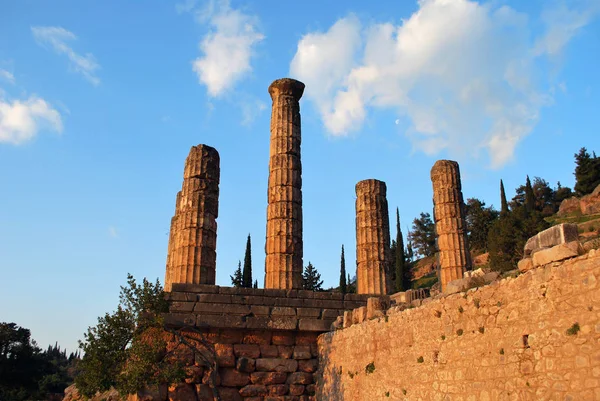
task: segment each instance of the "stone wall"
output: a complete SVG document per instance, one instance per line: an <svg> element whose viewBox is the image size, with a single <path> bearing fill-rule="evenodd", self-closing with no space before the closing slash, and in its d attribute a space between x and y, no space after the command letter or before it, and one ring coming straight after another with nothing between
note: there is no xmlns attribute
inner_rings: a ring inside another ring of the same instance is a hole
<svg viewBox="0 0 600 401"><path fill-rule="evenodd" d="M506 278L486 286L449 296L414 302L415 308L392 307L379 317L319 336L320 380L316 390L318 401L352 400L600 400L600 293L598 285L600 278L600 253L592 251L586 255L535 269L514 278Z"/></svg>
<svg viewBox="0 0 600 401"><path fill-rule="evenodd" d="M170 312L163 317L168 328L184 332L189 341L197 345L203 341L213 347L218 367L215 385L224 401L315 401L315 380L313 376L318 367L317 350L317 336L329 330L333 322L346 311L365 306L368 296L362 295L297 290L234 288L209 285L173 284L171 293L167 294L170 304ZM186 382L168 389L168 399L174 401L196 401L213 400L213 393L208 383L207 369L202 367L191 349L179 343L177 337L173 336L166 348L172 352L184 352L177 358L185 362L189 376ZM152 399L166 399L161 396Z"/></svg>

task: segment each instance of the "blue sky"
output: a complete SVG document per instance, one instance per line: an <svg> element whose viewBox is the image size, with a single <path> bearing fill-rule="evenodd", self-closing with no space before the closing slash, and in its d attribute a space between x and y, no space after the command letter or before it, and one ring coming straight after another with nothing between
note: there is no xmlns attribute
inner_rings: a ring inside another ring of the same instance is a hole
<svg viewBox="0 0 600 401"><path fill-rule="evenodd" d="M29 329L42 347L56 341L71 351L97 316L114 309L127 273L163 281L170 220L182 179L184 161L191 145L202 143L217 147L221 157L221 185L217 256L217 283L225 286L244 253L246 235L253 235L253 275L263 285L270 104L267 86L275 79L291 75L307 84L301 103L305 263L313 262L329 287L338 284L340 245L345 244L347 267L354 269L354 186L360 179L377 178L387 182L389 209L399 207L404 232L417 214L432 209L429 171L436 159L449 158L460 161L465 198L476 197L498 206L499 179L503 178L510 197L528 174L573 187L573 155L582 145L600 153L600 78L596 71L600 61L600 1L502 1L480 2L462 0L303 2L230 1L102 1L0 1L0 239L0 321L13 321Z"/></svg>

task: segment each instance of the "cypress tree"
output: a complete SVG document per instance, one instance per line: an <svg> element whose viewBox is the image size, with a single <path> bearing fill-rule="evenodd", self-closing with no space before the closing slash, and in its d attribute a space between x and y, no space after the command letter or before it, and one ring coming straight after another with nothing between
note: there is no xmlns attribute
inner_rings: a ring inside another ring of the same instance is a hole
<svg viewBox="0 0 600 401"><path fill-rule="evenodd" d="M535 198L533 190L529 177L528 175L526 179L525 198L525 208L526 212L531 213L535 210Z"/></svg>
<svg viewBox="0 0 600 401"><path fill-rule="evenodd" d="M258 288L258 282L259 281L255 280L253 288L256 289Z"/></svg>
<svg viewBox="0 0 600 401"><path fill-rule="evenodd" d="M502 179L501 178L500 184L501 204L501 215L504 215L508 213L508 205L507 201L504 187Z"/></svg>
<svg viewBox="0 0 600 401"><path fill-rule="evenodd" d="M248 234L245 254L244 261L244 265L242 279L242 287L251 288L253 283L252 276L251 248L251 239L250 234Z"/></svg>
<svg viewBox="0 0 600 401"><path fill-rule="evenodd" d="M345 262L344 247L342 244L341 252L341 256L340 277L340 281L339 285L341 294L345 294L347 292L346 271L345 266Z"/></svg>
<svg viewBox="0 0 600 401"><path fill-rule="evenodd" d="M395 255L395 285L396 291L404 291L408 289L410 285L410 277L407 271L406 266L406 262L404 250L403 237L400 226L399 211L397 207L396 214L396 220L397 230Z"/></svg>

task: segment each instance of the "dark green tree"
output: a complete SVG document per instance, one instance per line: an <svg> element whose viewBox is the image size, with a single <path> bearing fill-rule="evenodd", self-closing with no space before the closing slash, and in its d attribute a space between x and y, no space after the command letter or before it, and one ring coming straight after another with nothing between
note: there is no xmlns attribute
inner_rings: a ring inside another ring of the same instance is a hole
<svg viewBox="0 0 600 401"><path fill-rule="evenodd" d="M257 289L258 287L258 282L256 279L253 286L254 289Z"/></svg>
<svg viewBox="0 0 600 401"><path fill-rule="evenodd" d="M507 199L506 196L502 179L500 182L500 186L501 206L501 214L506 214L509 212Z"/></svg>
<svg viewBox="0 0 600 401"><path fill-rule="evenodd" d="M399 212L397 207L396 214L396 225L397 233L395 242L396 244L394 258L394 272L395 288L397 292L409 290L411 281L410 272L407 265L404 249L403 235L401 230Z"/></svg>
<svg viewBox="0 0 600 401"><path fill-rule="evenodd" d="M238 261L238 267L235 271L233 276L230 276L231 282L233 287L242 287L243 285L243 275L241 267L241 261Z"/></svg>
<svg viewBox="0 0 600 401"><path fill-rule="evenodd" d="M343 244L341 249L340 280L339 284L340 292L344 295L347 291L347 287L346 274L345 261L344 248Z"/></svg>
<svg viewBox="0 0 600 401"><path fill-rule="evenodd" d="M475 198L468 198L466 205L466 220L469 243L472 250L478 250L486 252L488 245L488 233L494 221L498 218L499 214L492 206L488 207L485 207L485 202Z"/></svg>
<svg viewBox="0 0 600 401"><path fill-rule="evenodd" d="M352 294L357 292L356 281L356 277L355 275L352 279L348 273L347 280L347 293L348 293Z"/></svg>
<svg viewBox="0 0 600 401"><path fill-rule="evenodd" d="M172 383L183 379L185 375L181 365L175 361L164 359L165 340L162 334L162 314L168 312L168 304L165 299L161 284L158 280L154 284L145 279L139 285L132 276L128 274L127 287L121 286L120 301L116 311L98 318L98 325L89 328L79 345L84 354L78 366L79 373L75 379L78 390L86 397L90 398L98 391L102 392L114 387L122 394L134 393L144 387L164 383Z"/></svg>
<svg viewBox="0 0 600 401"><path fill-rule="evenodd" d="M420 213L420 217L413 220L412 230L410 232L408 236L416 253L424 257L434 256L436 249L435 225L433 222L429 213Z"/></svg>
<svg viewBox="0 0 600 401"><path fill-rule="evenodd" d="M531 182L528 175L527 175L526 179L525 190L525 209L527 213L532 213L535 209L535 196Z"/></svg>
<svg viewBox="0 0 600 401"><path fill-rule="evenodd" d="M412 263L414 255L412 244L412 241L409 240L407 246L406 252L407 260Z"/></svg>
<svg viewBox="0 0 600 401"><path fill-rule="evenodd" d="M557 181L557 188L555 189L554 204L555 202L554 208L557 212L560 206L560 205L564 200L569 198L573 196L573 191L568 187L562 187L561 183Z"/></svg>
<svg viewBox="0 0 600 401"><path fill-rule="evenodd" d="M40 399L44 396L39 388L38 382L42 379L45 369L44 360L41 354L41 350L31 338L30 330L18 326L14 323L8 323L2 322L0 325L0 400L14 400L16 401L34 399Z"/></svg>
<svg viewBox="0 0 600 401"><path fill-rule="evenodd" d="M314 266L309 262L305 268L302 276L302 280L303 289L307 290L316 291L322 291L322 286L323 282L320 274Z"/></svg>
<svg viewBox="0 0 600 401"><path fill-rule="evenodd" d="M253 283L252 276L252 271L251 248L251 238L249 233L247 239L244 261L244 264L242 278L242 287L251 288Z"/></svg>
<svg viewBox="0 0 600 401"><path fill-rule="evenodd" d="M582 147L578 153L574 155L575 157L576 166L574 174L576 179L576 183L574 188L577 195L582 196L592 193L597 186L600 185L600 158L596 157L595 152L592 157L590 155L585 147Z"/></svg>

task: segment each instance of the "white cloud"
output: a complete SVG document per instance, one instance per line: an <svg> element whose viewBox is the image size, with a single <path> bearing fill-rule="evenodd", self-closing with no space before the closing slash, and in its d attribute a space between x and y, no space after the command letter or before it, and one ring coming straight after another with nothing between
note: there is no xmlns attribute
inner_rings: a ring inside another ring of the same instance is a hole
<svg viewBox="0 0 600 401"><path fill-rule="evenodd" d="M13 84L15 83L15 79L14 75L10 72L0 68L0 80L3 80Z"/></svg>
<svg viewBox="0 0 600 401"><path fill-rule="evenodd" d="M257 18L246 14L241 11L230 7L228 1L219 1L218 3L210 2L204 11L199 13L200 19L206 19L211 27L210 31L204 36L199 45L202 56L193 61L193 70L197 73L200 83L206 85L210 96L215 97L220 95L232 88L243 77L251 71L250 62L254 52L254 47L265 38L257 29Z"/></svg>
<svg viewBox="0 0 600 401"><path fill-rule="evenodd" d="M398 117L406 117L409 124L406 134L415 148L433 156L445 149L455 157L477 156L483 150L488 152L492 168L499 168L512 159L515 148L521 139L530 133L537 122L541 108L553 102L549 91L535 82L536 57L555 53L561 50L571 37L590 20L581 17L582 11L569 15L562 13L562 35L553 34L553 25L548 26L544 39L532 42L528 16L505 6L496 7L467 0L421 0L417 11L399 25L388 23L376 23L363 27L355 16L340 19L326 32L312 32L302 37L290 67L290 74L308 85L304 96L314 102L320 112L326 129L333 135L344 135L361 128L371 109L388 108L397 110ZM545 16L547 22L553 19Z"/></svg>
<svg viewBox="0 0 600 401"><path fill-rule="evenodd" d="M60 133L63 129L61 117L57 110L44 100L35 96L31 96L25 101L16 100L11 102L0 99L0 142L9 143L17 145L33 139L41 129L46 129Z"/></svg>
<svg viewBox="0 0 600 401"><path fill-rule="evenodd" d="M575 8L577 4L571 4L575 7L570 8L564 3L560 3L558 6L545 10L542 15L542 19L546 26L546 31L544 35L538 39L534 50L537 55L545 54L549 56L555 56L559 55L570 40L600 12L600 2L596 0L585 0L579 3L579 7Z"/></svg>
<svg viewBox="0 0 600 401"><path fill-rule="evenodd" d="M73 70L81 74L91 83L95 86L100 85L100 80L97 76L96 73L100 66L96 61L95 57L90 53L83 55L76 53L67 43L77 39L76 35L69 31L61 27L30 27L34 37L38 43L45 46L49 45L56 53L66 55L70 61L70 65Z"/></svg>

